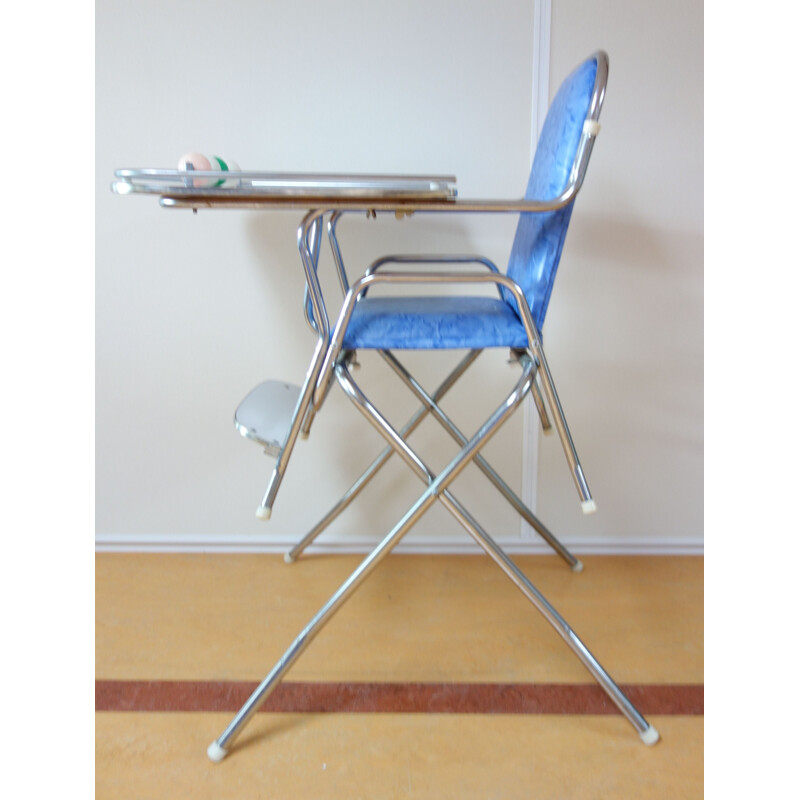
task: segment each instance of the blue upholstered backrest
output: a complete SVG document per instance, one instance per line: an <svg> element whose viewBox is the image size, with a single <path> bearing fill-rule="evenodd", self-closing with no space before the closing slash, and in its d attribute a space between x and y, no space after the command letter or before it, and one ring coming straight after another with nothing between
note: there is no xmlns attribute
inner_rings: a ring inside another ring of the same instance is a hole
<svg viewBox="0 0 800 800"><path fill-rule="evenodd" d="M561 195L567 186L591 101L597 68L596 58L592 57L577 68L562 84L550 107L538 143L525 196L529 200L546 201L554 199ZM545 213L521 213L510 257L507 273L524 291L536 326L541 331L545 316L572 211L573 202L559 210ZM505 299L516 311L516 303L509 292L504 290Z"/></svg>

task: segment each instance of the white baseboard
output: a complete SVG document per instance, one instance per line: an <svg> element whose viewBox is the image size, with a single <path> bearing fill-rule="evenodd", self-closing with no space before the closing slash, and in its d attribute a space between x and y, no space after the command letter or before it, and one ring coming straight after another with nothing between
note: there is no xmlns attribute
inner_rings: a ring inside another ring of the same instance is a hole
<svg viewBox="0 0 800 800"><path fill-rule="evenodd" d="M270 536L231 535L227 536L187 535L105 534L95 538L95 552L231 553L286 553L300 538L292 540ZM656 540L643 538L638 540L607 540L602 542L577 539L563 540L563 544L576 555L704 555L703 539ZM411 554L476 554L482 552L477 545L467 540L461 542L448 539L428 538L424 540L401 542L393 552ZM321 542L309 548L307 553L348 554L369 552L378 542L378 537L372 540ZM497 543L509 553L538 555L553 552L542 540L526 540L497 538Z"/></svg>

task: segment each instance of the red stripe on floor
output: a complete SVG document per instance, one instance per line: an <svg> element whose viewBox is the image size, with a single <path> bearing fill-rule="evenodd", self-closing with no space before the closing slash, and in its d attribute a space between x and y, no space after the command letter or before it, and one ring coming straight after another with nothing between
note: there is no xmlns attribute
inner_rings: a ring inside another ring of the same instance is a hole
<svg viewBox="0 0 800 800"><path fill-rule="evenodd" d="M284 682L277 687L260 710L272 712L440 713L525 714L603 714L620 713L601 688L594 684L355 683L322 683ZM96 711L181 712L236 712L258 686L253 682L162 681L129 681L97 680L96 685ZM642 714L665 715L704 715L704 685L637 684L619 686Z"/></svg>

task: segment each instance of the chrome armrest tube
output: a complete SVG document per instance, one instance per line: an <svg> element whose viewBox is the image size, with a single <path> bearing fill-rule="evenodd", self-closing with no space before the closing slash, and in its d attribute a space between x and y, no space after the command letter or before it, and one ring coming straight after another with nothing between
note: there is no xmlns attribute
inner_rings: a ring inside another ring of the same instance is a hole
<svg viewBox="0 0 800 800"><path fill-rule="evenodd" d="M463 255L435 255L395 254L382 257L374 261L366 270L365 275L370 275L376 272L385 265L390 263L401 264L428 264L451 263L475 263L485 265L491 272L499 273L499 269L490 259L481 256Z"/></svg>
<svg viewBox="0 0 800 800"><path fill-rule="evenodd" d="M345 296L349 288L349 284L340 247L336 233L337 224L343 213L340 211L336 211L331 216L328 223L328 237L343 294Z"/></svg>
<svg viewBox="0 0 800 800"><path fill-rule="evenodd" d="M317 277L320 252L322 215L309 214L298 229L298 246L304 266L306 275L306 282L303 301L305 319L313 332L327 338L330 328L328 319ZM317 320L324 320L324 331L321 332ZM311 280L312 273L314 279L313 284Z"/></svg>
<svg viewBox="0 0 800 800"><path fill-rule="evenodd" d="M407 254L395 254L385 256L375 260L366 270L365 275L372 275L387 264L412 264L416 265L427 264L479 264L486 267L491 273L500 274L498 267L487 257L471 255ZM503 298L501 289L498 285L498 295ZM366 296L366 289L361 296Z"/></svg>

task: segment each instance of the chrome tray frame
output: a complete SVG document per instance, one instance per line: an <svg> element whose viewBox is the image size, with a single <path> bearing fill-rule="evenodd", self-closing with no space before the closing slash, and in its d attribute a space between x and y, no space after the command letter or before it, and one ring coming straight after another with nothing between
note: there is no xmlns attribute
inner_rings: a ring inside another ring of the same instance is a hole
<svg viewBox="0 0 800 800"><path fill-rule="evenodd" d="M111 189L118 194L142 193L176 197L184 196L215 198L230 196L241 198L371 199L378 200L400 199L437 200L456 198L455 176L393 175L359 175L249 171L209 171L166 169L117 169Z"/></svg>

